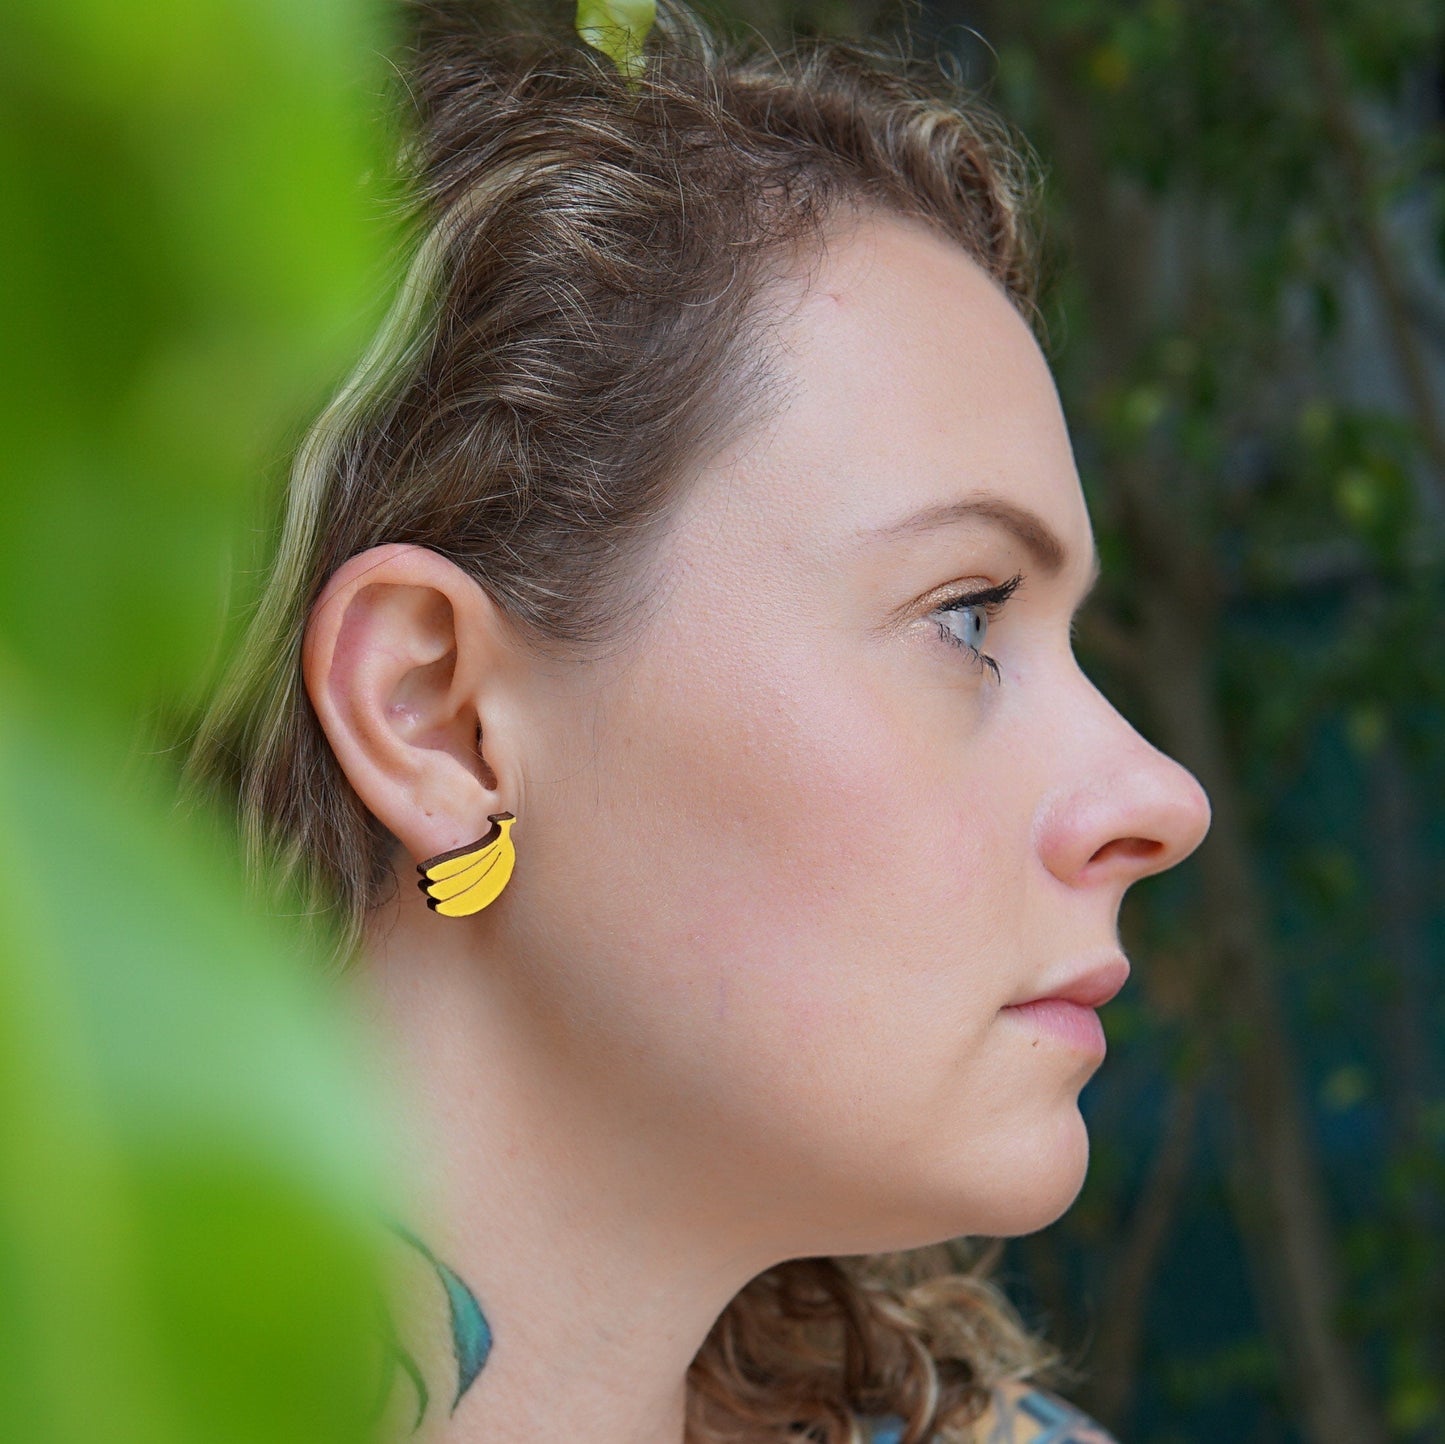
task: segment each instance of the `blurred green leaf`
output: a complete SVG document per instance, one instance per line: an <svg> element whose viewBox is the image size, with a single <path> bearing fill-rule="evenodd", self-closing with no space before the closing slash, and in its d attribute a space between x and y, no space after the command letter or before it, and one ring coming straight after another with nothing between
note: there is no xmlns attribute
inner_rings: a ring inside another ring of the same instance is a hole
<svg viewBox="0 0 1445 1444"><path fill-rule="evenodd" d="M634 79L642 74L644 66L643 46L647 35L655 21L656 11L655 0L578 0L575 25L578 33L585 42L609 57L623 75Z"/></svg>
<svg viewBox="0 0 1445 1444"><path fill-rule="evenodd" d="M142 10L83 0L25 0L9 8L0 64L1 295L0 612L0 1229L0 1386L7 1436L36 1444L305 1444L362 1439L377 1375L378 1103L361 1081L362 1046L343 999L286 931L248 912L228 829L174 812L169 775L134 755L137 721L195 686L217 640L233 540L288 427L333 383L376 310L383 237L376 214L382 33L369 5L160 0Z"/></svg>
<svg viewBox="0 0 1445 1444"><path fill-rule="evenodd" d="M4 1236L0 1378L11 1436L35 1441L294 1440L353 1439L374 1373L373 1214L363 1206L379 1196L374 1098L357 1084L361 1037L340 1000L294 956L284 936L238 906L231 858L213 836L129 789L123 794L87 754L88 736L19 701L12 676L0 720L0 970L0 1224Z"/></svg>
<svg viewBox="0 0 1445 1444"><path fill-rule="evenodd" d="M7 198L0 233L7 284L0 292L0 412L8 442L0 498L0 631L21 667L95 711L126 719L158 689L190 684L213 646L230 540L283 431L358 346L377 280L381 238L372 193L380 155L368 109L380 87L380 32L369 6L331 1L294 7L229 0L161 1L142 10L83 0L27 0L8 9L6 44L0 48L0 184Z"/></svg>

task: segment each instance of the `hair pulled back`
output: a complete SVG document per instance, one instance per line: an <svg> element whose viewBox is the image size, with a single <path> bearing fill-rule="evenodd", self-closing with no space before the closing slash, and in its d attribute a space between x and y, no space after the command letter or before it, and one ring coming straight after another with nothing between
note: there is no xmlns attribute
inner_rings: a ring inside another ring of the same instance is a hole
<svg viewBox="0 0 1445 1444"><path fill-rule="evenodd" d="M190 784L235 799L250 862L295 888L306 912L331 919L339 966L355 954L365 917L394 884L393 838L353 793L305 696L299 656L308 612L331 573L352 555L385 542L418 543L447 557L484 587L527 643L554 657L586 659L621 642L648 604L648 549L699 463L781 404L766 342L771 283L821 252L831 223L865 208L923 220L957 243L1005 290L1031 325L1037 321L1029 155L998 119L930 64L841 41L801 40L785 51L723 40L678 0L663 0L635 83L578 40L566 17L459 0L401 0L402 162L412 228L410 262L390 314L354 372L304 438L295 456L274 563L243 640L201 722L187 759ZM689 1444L714 1444L736 1429L837 1443L859 1439L857 1415L893 1412L908 1421L904 1444L934 1437L965 1439L993 1384L1034 1374L1057 1357L1027 1336L1002 1295L979 1272L886 1283L887 1262L816 1260L780 1264L746 1287L719 1319L690 1371Z"/></svg>

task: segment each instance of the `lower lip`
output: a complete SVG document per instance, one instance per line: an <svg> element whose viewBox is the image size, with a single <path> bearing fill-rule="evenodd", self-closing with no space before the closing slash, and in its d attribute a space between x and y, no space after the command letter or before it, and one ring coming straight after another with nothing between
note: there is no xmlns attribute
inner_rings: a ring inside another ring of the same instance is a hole
<svg viewBox="0 0 1445 1444"><path fill-rule="evenodd" d="M1102 1057L1106 1052L1106 1041L1101 1021L1094 1009L1060 999L1046 999L1003 1008L1003 1013L1013 1015L1037 1034L1062 1042L1078 1050Z"/></svg>

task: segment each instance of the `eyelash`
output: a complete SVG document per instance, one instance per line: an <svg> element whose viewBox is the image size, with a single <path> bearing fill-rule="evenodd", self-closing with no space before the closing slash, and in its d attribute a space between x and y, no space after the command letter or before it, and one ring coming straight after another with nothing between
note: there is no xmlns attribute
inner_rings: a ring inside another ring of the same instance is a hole
<svg viewBox="0 0 1445 1444"><path fill-rule="evenodd" d="M982 608L987 619L991 622L1024 580L1022 573L1016 573L1011 579L997 586L960 594L949 599L933 610L933 615L977 607ZM992 671L996 683L1001 683L1001 672L996 660L961 639L949 629L946 623L939 621L936 627L947 642L970 653L979 663Z"/></svg>

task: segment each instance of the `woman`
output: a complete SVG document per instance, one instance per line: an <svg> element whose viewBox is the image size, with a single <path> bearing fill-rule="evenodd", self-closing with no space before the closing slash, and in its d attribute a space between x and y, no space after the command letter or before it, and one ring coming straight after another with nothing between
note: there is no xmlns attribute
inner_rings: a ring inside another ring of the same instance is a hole
<svg viewBox="0 0 1445 1444"><path fill-rule="evenodd" d="M398 1323L386 1438L654 1444L735 1439L1104 1439L1102 1431L1036 1384L1048 1357L983 1278L956 1275L889 1287L872 1278L868 1257L966 1236L1019 1236L1056 1220L1081 1188L1089 1145L1076 1100L1105 1052L1094 1008L1125 983L1116 919L1127 886L1186 858L1208 829L1208 802L1193 776L1145 742L1079 671L1070 624L1098 572L1093 537L1052 379L1030 328L1033 276L1022 159L1000 126L924 69L825 44L784 56L727 50L680 7L666 9L634 79L579 43L460 5L411 6L405 74L422 233L404 294L370 356L300 449L276 569L236 669L197 744L196 774L236 782L249 835L340 917L347 980L375 1017L406 1139L398 1253L418 1268Z"/></svg>

